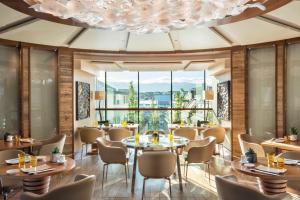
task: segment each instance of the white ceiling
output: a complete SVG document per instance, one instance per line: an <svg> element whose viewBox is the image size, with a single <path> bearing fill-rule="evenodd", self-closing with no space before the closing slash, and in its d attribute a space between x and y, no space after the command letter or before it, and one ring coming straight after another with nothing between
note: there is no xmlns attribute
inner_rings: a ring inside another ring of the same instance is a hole
<svg viewBox="0 0 300 200"><path fill-rule="evenodd" d="M222 38L209 28L192 28L184 30L172 31L169 33L157 33L141 35L129 34L126 32L118 32L96 29L89 29L82 34L70 47L88 49L119 51L164 51L183 50L202 49L228 47L235 45L243 45L270 41L300 36L300 31L293 30L282 26L263 21L257 18L251 19L216 27L218 31L234 42L231 44ZM43 20L39 20L32 23L22 26L10 31L0 34L0 38L26 42L60 46L68 46L68 41L82 29L78 27L59 24ZM300 1L294 1L266 15L281 20L294 26L300 27ZM6 5L0 4L0 27L4 26L28 16L5 6Z"/></svg>

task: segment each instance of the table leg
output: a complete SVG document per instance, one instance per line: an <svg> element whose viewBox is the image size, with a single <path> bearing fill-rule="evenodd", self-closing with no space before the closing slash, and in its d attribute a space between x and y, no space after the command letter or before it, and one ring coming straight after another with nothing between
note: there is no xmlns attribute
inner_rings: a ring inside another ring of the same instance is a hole
<svg viewBox="0 0 300 200"><path fill-rule="evenodd" d="M134 154L133 168L132 177L131 192L132 193L134 193L135 187L136 172L137 158L137 153L138 149L136 148L135 147Z"/></svg>
<svg viewBox="0 0 300 200"><path fill-rule="evenodd" d="M258 182L260 190L266 194L279 194L284 193L286 192L287 184L287 180L281 179L264 179L258 178Z"/></svg>
<svg viewBox="0 0 300 200"><path fill-rule="evenodd" d="M50 176L45 176L47 177L35 178L27 178L23 179L23 190L29 192L31 192L37 194L44 194L48 192L51 178Z"/></svg>
<svg viewBox="0 0 300 200"><path fill-rule="evenodd" d="M182 182L181 169L180 164L180 160L179 155L178 148L176 149L177 161L177 167L178 175L179 183L179 187L180 191L183 191Z"/></svg>

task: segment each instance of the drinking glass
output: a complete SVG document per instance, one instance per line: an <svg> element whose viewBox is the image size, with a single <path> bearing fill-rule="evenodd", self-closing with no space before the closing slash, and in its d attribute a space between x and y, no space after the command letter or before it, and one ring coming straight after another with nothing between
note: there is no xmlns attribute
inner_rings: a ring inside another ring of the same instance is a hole
<svg viewBox="0 0 300 200"><path fill-rule="evenodd" d="M18 145L20 142L20 136L19 135L15 135L15 140Z"/></svg>
<svg viewBox="0 0 300 200"><path fill-rule="evenodd" d="M273 166L275 154L273 153L267 153L267 155L268 167L272 167Z"/></svg>
<svg viewBox="0 0 300 200"><path fill-rule="evenodd" d="M284 159L285 161L284 157L280 156L278 157L277 158L277 168L280 169L284 169L285 164L284 161L285 163Z"/></svg>
<svg viewBox="0 0 300 200"><path fill-rule="evenodd" d="M37 156L31 155L30 158L30 167L37 167Z"/></svg>
<svg viewBox="0 0 300 200"><path fill-rule="evenodd" d="M137 132L135 135L135 144L138 145L139 144L140 136Z"/></svg>
<svg viewBox="0 0 300 200"><path fill-rule="evenodd" d="M21 152L23 153L19 153L18 156L19 164L19 168L23 168L25 165L25 153Z"/></svg>

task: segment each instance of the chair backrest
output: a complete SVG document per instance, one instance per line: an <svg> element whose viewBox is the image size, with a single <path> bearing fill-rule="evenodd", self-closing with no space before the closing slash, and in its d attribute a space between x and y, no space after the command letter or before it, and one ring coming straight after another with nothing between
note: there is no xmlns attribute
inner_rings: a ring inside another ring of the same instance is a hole
<svg viewBox="0 0 300 200"><path fill-rule="evenodd" d="M239 134L238 137L242 154L245 154L249 148L252 148L256 153L258 157L265 157L265 152L263 148L259 143L258 138L257 140L254 136L250 136L249 134Z"/></svg>
<svg viewBox="0 0 300 200"><path fill-rule="evenodd" d="M64 134L62 135L57 135L52 138L51 139L42 141L42 145L38 152L39 155L50 155L53 150L57 147L61 153L62 152L63 152L64 145L65 143L66 135Z"/></svg>
<svg viewBox="0 0 300 200"><path fill-rule="evenodd" d="M174 173L176 164L176 157L173 153L166 151L155 151L153 152L145 152L141 155L138 158L138 162L139 170L142 176L150 178L165 178L170 176Z"/></svg>
<svg viewBox="0 0 300 200"><path fill-rule="evenodd" d="M205 137L212 136L216 138L216 144L220 144L224 142L225 138L226 132L225 128L221 126L217 126L215 127L209 128L203 131L203 136Z"/></svg>
<svg viewBox="0 0 300 200"><path fill-rule="evenodd" d="M277 200L282 199L282 196L272 195L266 195L257 190L256 188L245 185L237 182L233 180L229 180L232 178L216 176L215 178L218 195L220 200L257 200Z"/></svg>
<svg viewBox="0 0 300 200"><path fill-rule="evenodd" d="M114 146L110 146L109 141L108 141L102 137L100 137L96 139L99 154L103 162L108 163L119 163L121 164L126 163L126 152L124 149L124 148Z"/></svg>
<svg viewBox="0 0 300 200"><path fill-rule="evenodd" d="M120 141L125 138L131 136L131 131L127 130L129 129L123 128L112 128L108 130L109 139L112 141Z"/></svg>
<svg viewBox="0 0 300 200"><path fill-rule="evenodd" d="M91 200L93 195L94 185L95 185L96 177L93 175L87 176L89 175L79 175L75 177L75 182L67 185L56 188L49 192L45 194L41 195L39 195L27 192L26 192L22 194L21 193L20 200L39 200L37 199L46 200L64 200L68 199L77 200Z"/></svg>
<svg viewBox="0 0 300 200"><path fill-rule="evenodd" d="M96 140L98 137L102 137L104 135L104 131L102 130L97 129L99 128L87 127L82 127L84 128L80 128L80 137L82 142L87 144L91 144L96 142Z"/></svg>
<svg viewBox="0 0 300 200"><path fill-rule="evenodd" d="M181 127L183 128L179 128L174 131L174 135L177 136L185 137L186 138L190 140L195 140L196 136L196 130L192 128L188 127Z"/></svg>
<svg viewBox="0 0 300 200"><path fill-rule="evenodd" d="M188 163L203 163L209 161L212 157L214 153L215 150L216 138L212 136L210 136L202 140L198 140L198 146L197 144L197 140L195 141L193 141L193 147L190 147L188 151L187 159Z"/></svg>

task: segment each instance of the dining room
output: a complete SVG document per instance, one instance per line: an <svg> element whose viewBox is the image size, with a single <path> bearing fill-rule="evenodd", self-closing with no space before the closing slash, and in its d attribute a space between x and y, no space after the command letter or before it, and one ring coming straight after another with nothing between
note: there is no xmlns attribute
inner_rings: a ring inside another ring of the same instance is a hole
<svg viewBox="0 0 300 200"><path fill-rule="evenodd" d="M218 199L227 200L254 199L265 200L300 199L300 122L299 118L300 104L299 98L300 56L300 1L287 0L249 1L187 1L95 0L91 1L79 0L16 0L10 1L0 0L0 198L27 200L41 199L104 200L121 199Z"/></svg>

